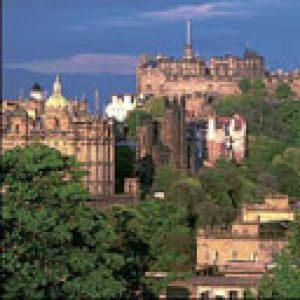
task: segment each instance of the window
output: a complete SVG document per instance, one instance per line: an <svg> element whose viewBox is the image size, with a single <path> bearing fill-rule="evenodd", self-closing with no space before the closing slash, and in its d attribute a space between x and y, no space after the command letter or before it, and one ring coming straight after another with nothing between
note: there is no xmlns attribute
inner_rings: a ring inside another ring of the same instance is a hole
<svg viewBox="0 0 300 300"><path fill-rule="evenodd" d="M15 132L18 133L19 133L20 129L20 128L19 124L16 124L15 128Z"/></svg>
<svg viewBox="0 0 300 300"><path fill-rule="evenodd" d="M238 292L234 290L230 290L232 291L229 291L229 299L232 300L238 299Z"/></svg>
<svg viewBox="0 0 300 300"><path fill-rule="evenodd" d="M199 299L204 300L209 300L209 291L204 291L206 292L202 292L200 295Z"/></svg>
<svg viewBox="0 0 300 300"><path fill-rule="evenodd" d="M232 253L232 260L236 260L237 258L237 251L233 250Z"/></svg>
<svg viewBox="0 0 300 300"><path fill-rule="evenodd" d="M60 127L60 123L58 118L55 118L54 121L54 125L55 129L58 129Z"/></svg>
<svg viewBox="0 0 300 300"><path fill-rule="evenodd" d="M251 260L253 261L257 261L257 252L253 252L251 256Z"/></svg>

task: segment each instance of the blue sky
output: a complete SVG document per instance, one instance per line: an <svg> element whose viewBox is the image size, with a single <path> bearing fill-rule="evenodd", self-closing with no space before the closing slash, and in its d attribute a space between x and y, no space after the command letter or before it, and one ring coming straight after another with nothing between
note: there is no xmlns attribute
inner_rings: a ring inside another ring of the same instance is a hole
<svg viewBox="0 0 300 300"><path fill-rule="evenodd" d="M111 93L135 92L134 66L138 55L145 53L154 54L158 52L175 56L181 56L185 35L185 21L192 18L192 40L195 51L207 59L212 55L222 55L226 53L241 55L246 43L266 57L267 66L272 69L279 67L288 69L300 67L300 0L294 0L200 0L196 1L184 0L37 0L3 0L3 97L18 97L21 91L25 95L36 80L49 92L55 73L61 74L64 94L69 97L81 97L82 93L91 100L95 88L99 88L103 100L108 98Z"/></svg>

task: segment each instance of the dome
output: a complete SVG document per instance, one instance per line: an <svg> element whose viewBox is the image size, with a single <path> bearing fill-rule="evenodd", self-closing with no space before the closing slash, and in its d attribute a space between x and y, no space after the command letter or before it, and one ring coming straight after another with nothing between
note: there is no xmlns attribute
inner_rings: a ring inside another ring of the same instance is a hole
<svg viewBox="0 0 300 300"><path fill-rule="evenodd" d="M46 107L59 108L64 108L66 105L67 107L68 102L65 97L61 94L61 84L59 78L59 77L57 74L53 87L53 92L52 94L48 99L46 103Z"/></svg>
<svg viewBox="0 0 300 300"><path fill-rule="evenodd" d="M46 107L61 108L66 107L68 103L65 97L61 96L51 95L48 99L46 103Z"/></svg>
<svg viewBox="0 0 300 300"><path fill-rule="evenodd" d="M43 91L39 83L35 82L33 86L32 87L31 91L39 91L39 92Z"/></svg>

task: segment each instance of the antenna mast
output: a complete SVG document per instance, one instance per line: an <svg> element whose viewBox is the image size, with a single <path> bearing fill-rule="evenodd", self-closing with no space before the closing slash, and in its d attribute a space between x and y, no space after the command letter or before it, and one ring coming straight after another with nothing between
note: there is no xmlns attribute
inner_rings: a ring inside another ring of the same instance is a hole
<svg viewBox="0 0 300 300"><path fill-rule="evenodd" d="M187 29L186 27L187 31L187 45L191 45L191 20L189 20L191 19L187 20Z"/></svg>

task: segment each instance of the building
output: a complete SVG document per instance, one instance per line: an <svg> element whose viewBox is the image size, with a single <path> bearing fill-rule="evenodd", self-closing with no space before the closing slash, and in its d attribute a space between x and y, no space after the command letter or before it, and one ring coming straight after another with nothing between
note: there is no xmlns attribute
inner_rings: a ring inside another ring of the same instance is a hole
<svg viewBox="0 0 300 300"><path fill-rule="evenodd" d="M93 115L88 112L87 101L75 101L66 99L63 95L61 89L61 83L57 75L53 87L53 92L48 99L45 99L42 90L39 85L35 84L31 90L29 99L25 100L3 100L1 113L2 121L1 133L2 137L1 149L1 153L17 146L23 147L30 143L35 142L42 143L59 150L66 155L74 155L76 159L81 165L83 169L88 170L88 174L83 179L83 183L95 197L95 199L105 198L114 194L115 178L115 140L113 126L110 120L101 118L97 113Z"/></svg>
<svg viewBox="0 0 300 300"><path fill-rule="evenodd" d="M260 281L263 275L267 273L271 273L274 266L273 260L275 255L287 246L287 238L289 230L289 223L295 220L295 214L287 196L281 195L271 195L265 198L265 202L260 204L244 204L240 214L229 228L225 228L219 227L199 229L197 237L197 254L196 269L198 275L186 280L176 280L170 283L167 289L161 293L160 299L171 299L172 294L183 295L182 299L241 299L244 297L246 290L250 290L254 296L257 296L258 289ZM160 273L160 277L165 277L167 274ZM153 273L151 277L159 277L159 276Z"/></svg>
<svg viewBox="0 0 300 300"><path fill-rule="evenodd" d="M133 94L116 94L111 96L111 100L109 104L105 107L105 115L110 118L114 118L116 121L120 122L124 122L129 112L133 110L137 107L137 97Z"/></svg>
<svg viewBox="0 0 300 300"><path fill-rule="evenodd" d="M231 118L229 117L224 117L210 116L208 120L208 126L206 134L206 146L207 150L206 165L211 166L220 158L232 160L238 163L242 163L245 157L246 149L246 121L240 116L236 115Z"/></svg>
<svg viewBox="0 0 300 300"><path fill-rule="evenodd" d="M222 57L212 57L207 64L203 57L194 54L191 42L191 35L190 22L187 23L187 39L182 57L177 59L159 54L154 57L146 55L141 56L136 69L137 87L137 93L150 94L157 96L168 95L174 95L198 92L225 95L239 93L238 82L241 78L246 77L251 79L258 78L263 78L265 73L265 65L264 58L248 48L245 49L243 57L238 57L231 55L226 55Z"/></svg>
<svg viewBox="0 0 300 300"><path fill-rule="evenodd" d="M155 56L143 55L140 58L136 68L136 85L137 93L149 94L157 96L170 95L179 95L198 92L207 94L228 95L232 95L240 93L238 85L239 81L243 78L254 79L261 79L265 82L267 89L273 93L277 86L282 82L288 83L294 91L296 95L300 96L300 76L297 70L286 73L282 72L272 74L266 70L264 57L252 50L246 47L242 56L240 57L230 54L226 54L220 57L214 56L205 61L203 57L194 54L191 39L191 33L190 22L187 23L187 40L184 47L183 55L178 59L160 54Z"/></svg>
<svg viewBox="0 0 300 300"><path fill-rule="evenodd" d="M177 168L185 171L188 169L188 165L187 148L188 150L187 140L185 118L185 102L183 97L164 97L164 110L162 120L154 120L150 116L143 119L140 125L137 129L136 137L137 141L137 158L141 159L147 156L151 156L156 167L164 165L172 165Z"/></svg>

